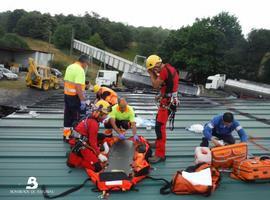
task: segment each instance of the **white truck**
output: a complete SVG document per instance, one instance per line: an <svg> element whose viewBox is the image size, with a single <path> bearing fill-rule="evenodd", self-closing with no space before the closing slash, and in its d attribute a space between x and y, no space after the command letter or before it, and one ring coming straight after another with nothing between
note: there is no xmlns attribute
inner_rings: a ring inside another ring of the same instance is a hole
<svg viewBox="0 0 270 200"><path fill-rule="evenodd" d="M118 76L119 72L118 71L106 70L99 70L97 74L96 80L96 84L103 86L116 86L118 83Z"/></svg>
<svg viewBox="0 0 270 200"><path fill-rule="evenodd" d="M239 80L227 79L226 81L226 75L222 74L216 74L216 75L208 77L206 83L205 88L208 89L215 89L215 90L219 89L223 89L228 92L237 94L239 96L255 97L264 98L270 98L270 85L245 80L241 79Z"/></svg>
<svg viewBox="0 0 270 200"><path fill-rule="evenodd" d="M217 74L213 76L209 76L207 79L205 87L207 89L215 89L224 88L226 79L226 75L224 74Z"/></svg>

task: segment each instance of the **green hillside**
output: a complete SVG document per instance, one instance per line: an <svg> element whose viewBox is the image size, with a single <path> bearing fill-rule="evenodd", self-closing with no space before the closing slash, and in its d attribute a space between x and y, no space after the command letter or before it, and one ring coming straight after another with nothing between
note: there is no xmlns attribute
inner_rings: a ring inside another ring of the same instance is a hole
<svg viewBox="0 0 270 200"><path fill-rule="evenodd" d="M64 72L66 67L67 66L75 61L79 54L78 55L76 54L71 56L69 55L67 50L61 50L57 48L52 44L50 44L44 41L30 38L28 37L22 37L26 42L30 48L34 50L47 51L52 52L54 55L53 63L57 63L57 66L50 66L53 67L57 68L61 71ZM87 73L87 78L93 85L94 83L97 72L99 68L99 65L92 63L92 66L89 66Z"/></svg>

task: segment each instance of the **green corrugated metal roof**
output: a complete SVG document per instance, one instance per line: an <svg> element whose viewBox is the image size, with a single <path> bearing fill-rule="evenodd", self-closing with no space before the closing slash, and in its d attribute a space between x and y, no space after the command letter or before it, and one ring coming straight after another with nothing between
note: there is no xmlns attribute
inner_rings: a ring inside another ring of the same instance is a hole
<svg viewBox="0 0 270 200"><path fill-rule="evenodd" d="M27 112L20 111L9 117L0 120L0 199L44 199L40 193L40 187L32 194L27 193L19 194L20 191L25 192L25 187L30 176L34 176L37 178L39 185L47 185L49 190L53 191L56 194L81 183L87 176L83 169L71 169L66 166L66 151L69 149L67 144L62 142L62 134L61 130L63 114L62 110L63 106L63 95L57 94L49 99L28 109L36 111L40 115L33 119ZM258 100L242 100L234 99L182 97L182 103L176 117L175 126L175 130L167 133L168 138L167 147L167 158L166 162L155 165L151 175L157 177L162 177L170 179L177 170L183 169L192 164L194 153L194 149L200 142L201 135L188 132L185 128L194 123L203 123L211 119L212 116L223 112L228 108L235 108L236 118L240 120L241 124L251 136L255 137L258 145L249 143L249 153L256 155L270 155L270 152L258 146L262 145L270 150L270 127L269 123L270 117L270 101ZM221 184L217 191L209 199L253 199L257 198L266 199L270 194L270 184L248 184L230 179L227 174L223 174ZM178 196L174 195L164 196L159 195L160 183L154 182L150 180L145 180L137 185L139 192L116 193L111 194L110 199L163 199L167 198L174 199L204 199L204 197L195 195L189 196ZM150 119L154 117L156 109L153 105L154 95L138 94L123 94L121 95L126 96L131 105L135 107L137 115L143 117ZM88 183L86 187L64 198L65 199L97 199L99 193L95 193L91 192L92 183ZM155 138L154 130L149 131L140 127L138 132L150 140ZM248 112L252 117L243 115Z"/></svg>

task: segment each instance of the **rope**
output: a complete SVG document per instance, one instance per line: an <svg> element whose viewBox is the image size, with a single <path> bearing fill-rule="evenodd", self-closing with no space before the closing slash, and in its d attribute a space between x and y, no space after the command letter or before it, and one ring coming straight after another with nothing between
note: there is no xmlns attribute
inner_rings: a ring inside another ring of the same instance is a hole
<svg viewBox="0 0 270 200"><path fill-rule="evenodd" d="M84 186L87 182L91 180L91 178L87 178L82 184L69 189L68 190L61 193L57 195L53 196L49 196L47 192L46 187L44 184L41 188L43 192L43 195L45 199L55 199L61 197L63 197L69 194L79 190L83 187L84 187Z"/></svg>

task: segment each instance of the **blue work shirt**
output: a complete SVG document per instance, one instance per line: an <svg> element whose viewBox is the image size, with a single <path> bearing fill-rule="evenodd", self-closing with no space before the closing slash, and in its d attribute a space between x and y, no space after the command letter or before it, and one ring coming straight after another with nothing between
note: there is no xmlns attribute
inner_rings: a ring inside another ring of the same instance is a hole
<svg viewBox="0 0 270 200"><path fill-rule="evenodd" d="M243 128L242 128L237 120L233 120L233 121L229 126L225 126L223 122L223 115L217 115L219 116L215 116L211 121L206 124L205 124L203 132L204 136L209 140L211 140L212 134L212 130L215 129L216 133L219 135L231 135L234 130L237 131L238 134L240 138L241 142L247 142L248 137Z"/></svg>

